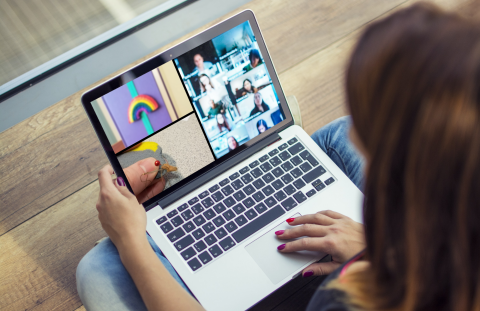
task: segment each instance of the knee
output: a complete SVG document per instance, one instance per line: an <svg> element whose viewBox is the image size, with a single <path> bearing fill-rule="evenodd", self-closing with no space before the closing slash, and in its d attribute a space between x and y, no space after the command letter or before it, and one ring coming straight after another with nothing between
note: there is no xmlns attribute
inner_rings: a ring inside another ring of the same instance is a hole
<svg viewBox="0 0 480 311"><path fill-rule="evenodd" d="M351 123L351 116L345 116L337 119L324 126L311 135L312 138L322 150L326 153L328 153L328 149L339 137L348 136L348 131L350 127Z"/></svg>

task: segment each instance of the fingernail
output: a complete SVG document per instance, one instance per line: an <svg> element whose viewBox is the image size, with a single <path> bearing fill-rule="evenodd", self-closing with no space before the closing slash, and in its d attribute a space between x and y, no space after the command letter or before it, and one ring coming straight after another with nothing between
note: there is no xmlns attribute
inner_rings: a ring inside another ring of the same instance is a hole
<svg viewBox="0 0 480 311"><path fill-rule="evenodd" d="M156 160L154 164L156 165L154 166L160 166L160 161Z"/></svg>
<svg viewBox="0 0 480 311"><path fill-rule="evenodd" d="M282 235L284 232L284 230L278 230L280 231L276 231L275 234L278 235Z"/></svg>
<svg viewBox="0 0 480 311"><path fill-rule="evenodd" d="M294 221L296 219L294 218L289 218L286 220L288 224L289 223L290 223Z"/></svg>
<svg viewBox="0 0 480 311"><path fill-rule="evenodd" d="M284 249L286 245L284 244L282 244L278 246L277 249L279 250L283 250Z"/></svg>
<svg viewBox="0 0 480 311"><path fill-rule="evenodd" d="M126 186L126 185L122 177L117 177L117 184L120 186Z"/></svg>
<svg viewBox="0 0 480 311"><path fill-rule="evenodd" d="M305 272L303 275L304 279L305 278L313 276L314 272L310 270L310 271Z"/></svg>

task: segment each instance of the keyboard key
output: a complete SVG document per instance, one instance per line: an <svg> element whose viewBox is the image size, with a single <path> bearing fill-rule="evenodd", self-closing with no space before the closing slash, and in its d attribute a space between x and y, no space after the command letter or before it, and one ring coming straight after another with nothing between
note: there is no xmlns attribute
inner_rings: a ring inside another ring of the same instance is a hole
<svg viewBox="0 0 480 311"><path fill-rule="evenodd" d="M182 204L179 208L178 206L178 211L181 212L188 208L190 206L186 203Z"/></svg>
<svg viewBox="0 0 480 311"><path fill-rule="evenodd" d="M252 183L255 187L256 189L260 189L265 186L265 182L261 179L258 179L256 180Z"/></svg>
<svg viewBox="0 0 480 311"><path fill-rule="evenodd" d="M302 163L304 161L298 156L293 157L290 161L292 162L290 163L292 163L296 166Z"/></svg>
<svg viewBox="0 0 480 311"><path fill-rule="evenodd" d="M229 179L232 181L239 177L241 175L237 172L235 172L235 173L229 176Z"/></svg>
<svg viewBox="0 0 480 311"><path fill-rule="evenodd" d="M241 226L245 224L246 222L247 224L247 218L246 220L245 216L241 215L239 216L236 218L235 217L235 221L239 227L240 226Z"/></svg>
<svg viewBox="0 0 480 311"><path fill-rule="evenodd" d="M268 160L269 156L267 155L263 155L265 156L260 157L259 161L262 162L266 162L264 161Z"/></svg>
<svg viewBox="0 0 480 311"><path fill-rule="evenodd" d="M209 244L209 246L215 243L216 241L217 243L217 238L212 234L209 235L204 239L208 246Z"/></svg>
<svg viewBox="0 0 480 311"><path fill-rule="evenodd" d="M213 207L213 209L217 212L215 213L219 214L225 211L226 209L225 205L222 203L218 203L218 204Z"/></svg>
<svg viewBox="0 0 480 311"><path fill-rule="evenodd" d="M191 199L188 201L189 206L190 205L191 206L198 202L199 201L198 197L195 197Z"/></svg>
<svg viewBox="0 0 480 311"><path fill-rule="evenodd" d="M248 173L244 175L241 177L241 181L242 180L244 184L247 184L254 180L254 178L250 175L252 174Z"/></svg>
<svg viewBox="0 0 480 311"><path fill-rule="evenodd" d="M277 148L281 151L282 151L286 149L287 147L288 149L288 147L287 143L285 143L281 145Z"/></svg>
<svg viewBox="0 0 480 311"><path fill-rule="evenodd" d="M296 188L292 185L288 185L283 189L287 195L289 195L293 194L296 190Z"/></svg>
<svg viewBox="0 0 480 311"><path fill-rule="evenodd" d="M207 248L207 247L204 241L199 241L193 245L196 251L199 252L200 252Z"/></svg>
<svg viewBox="0 0 480 311"><path fill-rule="evenodd" d="M217 216L217 217L213 219L213 223L218 227L221 227L226 222L224 218L221 215Z"/></svg>
<svg viewBox="0 0 480 311"><path fill-rule="evenodd" d="M273 166L275 167L281 164L282 162L278 156L275 156L275 157L269 160L269 163Z"/></svg>
<svg viewBox="0 0 480 311"><path fill-rule="evenodd" d="M177 227L184 223L184 220L179 216L177 216L173 218L172 217L171 221L174 226Z"/></svg>
<svg viewBox="0 0 480 311"><path fill-rule="evenodd" d="M304 160L309 161L310 164L315 167L318 163L314 157L308 152L310 151L305 150L304 151L300 153L300 155Z"/></svg>
<svg viewBox="0 0 480 311"><path fill-rule="evenodd" d="M177 228L177 229L168 234L167 236L171 242L174 242L185 235L185 233L183 229L181 228Z"/></svg>
<svg viewBox="0 0 480 311"><path fill-rule="evenodd" d="M309 197L313 196L316 192L314 189L312 189L306 193L307 197Z"/></svg>
<svg viewBox="0 0 480 311"><path fill-rule="evenodd" d="M210 222L208 222L208 223L202 226L203 230L207 233L209 233L215 229L215 226Z"/></svg>
<svg viewBox="0 0 480 311"><path fill-rule="evenodd" d="M257 160L249 164L249 167L252 168L253 168L259 165L261 163Z"/></svg>
<svg viewBox="0 0 480 311"><path fill-rule="evenodd" d="M260 214L268 210L267 206L263 203L261 203L255 206L255 210ZM248 218L248 213L247 216Z"/></svg>
<svg viewBox="0 0 480 311"><path fill-rule="evenodd" d="M241 180L236 180L232 182L231 185L235 190L237 190L241 189L244 185Z"/></svg>
<svg viewBox="0 0 480 311"><path fill-rule="evenodd" d="M192 235L198 240L204 237L205 235L204 231L200 228L196 229L196 230L192 232ZM200 251L199 249L198 251Z"/></svg>
<svg viewBox="0 0 480 311"><path fill-rule="evenodd" d="M291 197L282 202L281 205L288 211L292 209L298 205L296 201Z"/></svg>
<svg viewBox="0 0 480 311"><path fill-rule="evenodd" d="M265 199L264 203L269 207L270 207L274 206L277 202L273 197L272 195L271 197L269 197L266 199Z"/></svg>
<svg viewBox="0 0 480 311"><path fill-rule="evenodd" d="M236 245L236 244L231 237L228 237L223 240L219 242L219 244L225 252L231 248Z"/></svg>
<svg viewBox="0 0 480 311"><path fill-rule="evenodd" d="M255 200L252 199L254 198L249 197L242 202L245 207L249 208L253 206L255 204Z"/></svg>
<svg viewBox="0 0 480 311"><path fill-rule="evenodd" d="M238 227L235 223L236 222L232 221L228 223L225 226L226 230L231 233L231 232L235 231Z"/></svg>
<svg viewBox="0 0 480 311"><path fill-rule="evenodd" d="M275 168L272 171L273 175L278 178L279 177L284 174L284 171L279 167Z"/></svg>
<svg viewBox="0 0 480 311"><path fill-rule="evenodd" d="M293 196L298 203L301 203L303 202L308 198L300 191L293 195Z"/></svg>
<svg viewBox="0 0 480 311"><path fill-rule="evenodd" d="M211 209L207 209L209 210L206 210L203 214L207 220L209 220L216 216L216 213ZM218 203L221 204L223 203Z"/></svg>
<svg viewBox="0 0 480 311"><path fill-rule="evenodd" d="M193 270L191 271L195 271L198 270L201 266L201 265L197 258L193 258L193 259L188 262L187 262L190 267Z"/></svg>
<svg viewBox="0 0 480 311"><path fill-rule="evenodd" d="M319 179L316 179L316 180L312 182L312 186L315 187L319 184L323 182Z"/></svg>
<svg viewBox="0 0 480 311"><path fill-rule="evenodd" d="M286 161L291 158L291 156L289 152L287 151L285 151L283 152L278 155L281 160Z"/></svg>
<svg viewBox="0 0 480 311"><path fill-rule="evenodd" d="M195 241L192 236L188 235L187 236L183 238L175 243L174 244L175 248L179 251L180 251L186 248L195 242Z"/></svg>
<svg viewBox="0 0 480 311"><path fill-rule="evenodd" d="M213 186L208 189L210 193L212 193L220 189L220 186L217 184Z"/></svg>
<svg viewBox="0 0 480 311"><path fill-rule="evenodd" d="M229 210L226 211L226 212L222 214L224 218L228 221L232 219L236 216L234 212L235 211Z"/></svg>
<svg viewBox="0 0 480 311"><path fill-rule="evenodd" d="M201 202L205 208L207 208L213 205L214 203L214 201L209 197L208 197L202 201Z"/></svg>
<svg viewBox="0 0 480 311"><path fill-rule="evenodd" d="M272 182L275 178L271 173L268 173L266 174L261 178L267 183L268 183Z"/></svg>
<svg viewBox="0 0 480 311"><path fill-rule="evenodd" d="M258 178L262 175L263 175L262 169L261 171L259 168L256 168L252 170L251 173L252 174L254 178Z"/></svg>
<svg viewBox="0 0 480 311"><path fill-rule="evenodd" d="M274 196L277 200L278 201L280 202L284 200L287 196L281 189L279 192L278 190L278 192L274 194Z"/></svg>
<svg viewBox="0 0 480 311"><path fill-rule="evenodd" d="M275 150L270 151L268 154L272 157L279 153L278 149L273 149Z"/></svg>
<svg viewBox="0 0 480 311"><path fill-rule="evenodd" d="M326 184L320 183L314 188L318 191L320 191L326 187L325 185Z"/></svg>
<svg viewBox="0 0 480 311"><path fill-rule="evenodd" d="M223 252L218 245L215 245L210 248L209 247L209 252L211 253L213 257L217 257L221 255Z"/></svg>
<svg viewBox="0 0 480 311"><path fill-rule="evenodd" d="M212 258L208 252L206 251L198 255L199 260L204 264L204 265L212 260Z"/></svg>
<svg viewBox="0 0 480 311"><path fill-rule="evenodd" d="M285 175L281 177L282 181L286 184L288 184L294 180L294 178L288 173L285 174Z"/></svg>
<svg viewBox="0 0 480 311"><path fill-rule="evenodd" d="M237 215L239 215L245 211L245 207L240 203L236 205L231 209L234 210ZM252 198L247 198L250 199Z"/></svg>
<svg viewBox="0 0 480 311"><path fill-rule="evenodd" d="M192 208L190 209L192 209L194 213L198 215L200 213L204 211L204 210L203 206L199 203L195 204L197 205L192 206Z"/></svg>
<svg viewBox="0 0 480 311"><path fill-rule="evenodd" d="M295 168L295 169L290 172L290 173L294 178L298 178L303 175L303 173L299 168Z"/></svg>
<svg viewBox="0 0 480 311"><path fill-rule="evenodd" d="M312 167L309 162L305 162L301 164L300 167L302 170L302 171L306 173L307 172L311 170L312 168Z"/></svg>
<svg viewBox="0 0 480 311"><path fill-rule="evenodd" d="M270 166L270 163L266 162L267 163L263 163L261 166L260 164L260 168L265 172L268 172L269 171L273 168L271 164Z"/></svg>
<svg viewBox="0 0 480 311"><path fill-rule="evenodd" d="M245 168L240 169L240 171L238 171L242 174L244 174L248 172L250 168L247 166L243 167Z"/></svg>
<svg viewBox="0 0 480 311"><path fill-rule="evenodd" d="M251 209L249 211L248 209L245 213L246 217L250 220L258 216L258 214L254 211L256 210Z"/></svg>
<svg viewBox="0 0 480 311"><path fill-rule="evenodd" d="M289 146L290 145L291 145L295 143L296 141L297 143L297 139L295 137L291 139L288 141Z"/></svg>
<svg viewBox="0 0 480 311"><path fill-rule="evenodd" d="M182 256L184 260L188 260L196 255L196 254L195 250L191 247L188 248L182 252L181 251L181 256Z"/></svg>
<svg viewBox="0 0 480 311"><path fill-rule="evenodd" d="M173 231L173 226L168 222L160 226L161 230L165 233L167 233L171 231L172 229Z"/></svg>
<svg viewBox="0 0 480 311"><path fill-rule="evenodd" d="M227 233L225 229L221 228L219 229L214 232L218 239L221 239L227 235Z"/></svg>
<svg viewBox="0 0 480 311"><path fill-rule="evenodd" d="M243 190L246 195L249 195L256 191L256 190L253 185L248 185L244 187Z"/></svg>
<svg viewBox="0 0 480 311"><path fill-rule="evenodd" d="M228 178L225 178L225 179L219 182L219 184L222 188L223 187L229 183L230 182Z"/></svg>
<svg viewBox="0 0 480 311"><path fill-rule="evenodd" d="M236 203L235 199L231 198L233 197L228 197L222 202L228 207L230 207Z"/></svg>
<svg viewBox="0 0 480 311"><path fill-rule="evenodd" d="M199 226L204 225L202 224L206 223L206 219L201 215L197 215L199 216L196 216L193 220L196 225Z"/></svg>
<svg viewBox="0 0 480 311"><path fill-rule="evenodd" d="M326 170L321 166L319 166L317 167L308 173L303 176L303 180L307 183L310 183L325 173L326 173Z"/></svg>
<svg viewBox="0 0 480 311"><path fill-rule="evenodd" d="M224 195L220 192L222 191L218 191L214 193L213 192L212 197L215 201L216 202L218 202L224 199Z"/></svg>
<svg viewBox="0 0 480 311"><path fill-rule="evenodd" d="M282 164L281 167L284 171L288 172L289 170L293 169L294 166L289 162L286 162Z"/></svg>
<svg viewBox="0 0 480 311"><path fill-rule="evenodd" d="M277 205L243 227L231 234L237 243L239 243L247 238L270 223L278 218L286 212L278 205Z"/></svg>
<svg viewBox="0 0 480 311"><path fill-rule="evenodd" d="M262 201L265 197L265 196L261 191L257 191L256 193L251 196L255 199L256 202L258 202Z"/></svg>
<svg viewBox="0 0 480 311"><path fill-rule="evenodd" d="M301 189L302 188L306 185L304 181L301 179L297 179L293 184L297 189Z"/></svg>
<svg viewBox="0 0 480 311"><path fill-rule="evenodd" d="M266 197L267 196L268 196L274 193L276 191L269 185L265 187L262 190Z"/></svg>
<svg viewBox="0 0 480 311"><path fill-rule="evenodd" d="M229 196L231 194L235 191L229 184L228 186L226 186L221 190L225 196Z"/></svg>
<svg viewBox="0 0 480 311"><path fill-rule="evenodd" d="M163 223L167 220L166 216L162 216L162 217L156 220L156 223L159 225Z"/></svg>
<svg viewBox="0 0 480 311"><path fill-rule="evenodd" d="M186 223L182 226L187 233L195 229L195 225L190 221Z"/></svg>
<svg viewBox="0 0 480 311"><path fill-rule="evenodd" d="M206 190L204 191L203 192L199 194L199 198L202 199L208 196L209 194L210 193Z"/></svg>
<svg viewBox="0 0 480 311"><path fill-rule="evenodd" d="M325 183L327 186L331 184L335 181L331 176L330 178L325 181Z"/></svg>
<svg viewBox="0 0 480 311"><path fill-rule="evenodd" d="M277 190L278 190L284 187L284 183L279 179L278 179L274 181L273 181L271 185Z"/></svg>
<svg viewBox="0 0 480 311"><path fill-rule="evenodd" d="M294 145L288 149L289 152L293 155L294 155L306 149L305 148L301 143L300 143L298 143Z"/></svg>
<svg viewBox="0 0 480 311"><path fill-rule="evenodd" d="M171 218L179 213L178 212L177 210L173 210L167 214L168 218Z"/></svg>

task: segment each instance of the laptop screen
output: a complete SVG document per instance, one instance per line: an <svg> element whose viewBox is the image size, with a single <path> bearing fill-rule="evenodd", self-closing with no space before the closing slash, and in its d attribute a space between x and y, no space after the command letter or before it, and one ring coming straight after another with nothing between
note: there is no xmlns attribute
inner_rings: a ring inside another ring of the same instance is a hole
<svg viewBox="0 0 480 311"><path fill-rule="evenodd" d="M127 173L127 177L132 185L132 178L141 178L145 183L161 176L167 177L166 189L173 186L197 171L229 154L233 154L241 146L285 119L278 97L249 21L246 21L174 59L128 82L95 100L91 103L94 111L122 168L126 168L144 161L159 161L160 171L152 175L133 176Z"/></svg>

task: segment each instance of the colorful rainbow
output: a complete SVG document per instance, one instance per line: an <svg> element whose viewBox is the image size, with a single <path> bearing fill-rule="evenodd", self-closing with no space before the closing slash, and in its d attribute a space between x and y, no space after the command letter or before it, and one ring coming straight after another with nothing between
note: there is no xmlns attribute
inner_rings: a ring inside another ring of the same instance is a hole
<svg viewBox="0 0 480 311"><path fill-rule="evenodd" d="M133 123L133 122L141 119L141 113L144 112L147 114L156 110L158 106L157 102L151 97L147 95L138 95L132 99L129 105L128 111L128 115L129 123Z"/></svg>

